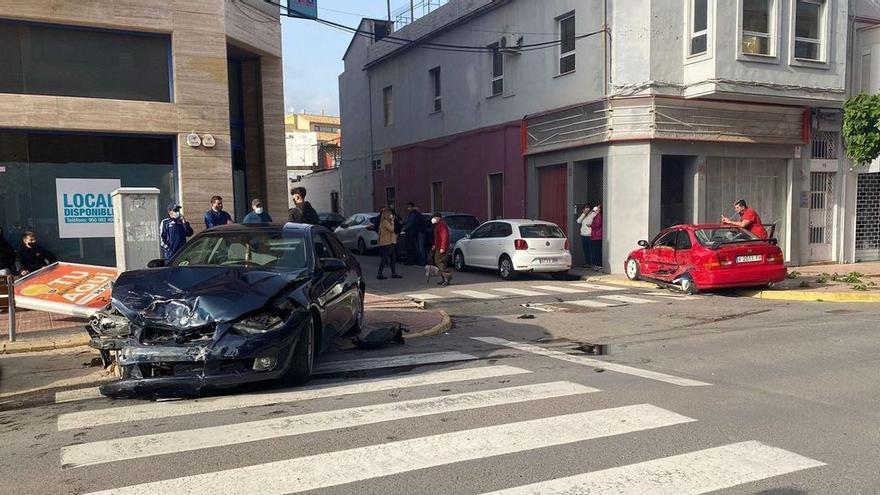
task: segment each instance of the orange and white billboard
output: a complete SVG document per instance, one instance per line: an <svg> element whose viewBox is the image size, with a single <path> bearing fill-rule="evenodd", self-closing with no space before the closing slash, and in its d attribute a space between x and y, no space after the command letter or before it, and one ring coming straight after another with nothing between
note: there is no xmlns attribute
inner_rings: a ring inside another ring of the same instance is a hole
<svg viewBox="0 0 880 495"><path fill-rule="evenodd" d="M15 282L15 307L61 314L77 317L86 317L110 303L112 284L118 276L117 268L58 262L47 267L31 273Z"/></svg>

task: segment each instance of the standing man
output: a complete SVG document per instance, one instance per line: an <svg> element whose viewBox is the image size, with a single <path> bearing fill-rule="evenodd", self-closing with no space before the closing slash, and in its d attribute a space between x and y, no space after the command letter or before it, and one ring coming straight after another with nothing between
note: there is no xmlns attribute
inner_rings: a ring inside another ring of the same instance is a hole
<svg viewBox="0 0 880 495"><path fill-rule="evenodd" d="M18 252L21 267L20 274L25 276L29 273L40 269L58 261L56 256L50 251L44 248L37 243L37 234L31 231L25 231L22 236L22 240Z"/></svg>
<svg viewBox="0 0 880 495"><path fill-rule="evenodd" d="M448 286L451 282L451 273L446 264L446 258L449 246L450 233L447 225L439 212L434 213L431 221L434 226L434 238L432 250L434 262L438 269L441 280L437 285L444 286Z"/></svg>
<svg viewBox="0 0 880 495"><path fill-rule="evenodd" d="M378 271L377 279L382 280L387 278L384 275L384 269L386 265L390 266L391 274L391 278L397 279L402 278L396 271L396 262L397 235L395 231L395 216L392 210L388 208L382 208L380 212L379 229L378 233L379 237L378 243L381 259Z"/></svg>
<svg viewBox="0 0 880 495"><path fill-rule="evenodd" d="M168 216L161 221L160 228L160 243L166 263L185 245L187 237L192 236L194 232L190 224L183 215L181 210L181 206L175 203L170 203L167 208Z"/></svg>
<svg viewBox="0 0 880 495"><path fill-rule="evenodd" d="M581 225L580 231L580 235L582 243L582 248L584 256L584 269L593 263L592 253L591 226L597 212L589 204L585 204L580 216L577 219L577 223Z"/></svg>
<svg viewBox="0 0 880 495"><path fill-rule="evenodd" d="M227 212L223 210L223 198L216 195L211 198L211 208L205 213L204 218L205 226L209 229L217 226L221 226L230 223L234 223L231 217Z"/></svg>
<svg viewBox="0 0 880 495"><path fill-rule="evenodd" d="M424 224L422 214L412 201L407 204L408 214L404 222L403 231L406 235L406 265L412 265L417 264L424 265L423 247L419 247L419 242L422 237Z"/></svg>
<svg viewBox="0 0 880 495"><path fill-rule="evenodd" d="M722 216L722 223L739 227L749 231L753 234L762 239L768 239L768 234L763 225L761 219L757 213L753 208L748 207L745 201L741 199L734 204L735 212L740 215L742 220L738 221L732 220L726 216Z"/></svg>
<svg viewBox="0 0 880 495"><path fill-rule="evenodd" d="M261 199L257 198L252 201L252 211L245 216L242 222L243 224L260 223L272 223L272 217L264 210Z"/></svg>
<svg viewBox="0 0 880 495"><path fill-rule="evenodd" d="M291 190L295 207L289 210L288 222L316 225L320 225L320 220L317 213L310 203L305 200L307 192L304 187L296 187Z"/></svg>

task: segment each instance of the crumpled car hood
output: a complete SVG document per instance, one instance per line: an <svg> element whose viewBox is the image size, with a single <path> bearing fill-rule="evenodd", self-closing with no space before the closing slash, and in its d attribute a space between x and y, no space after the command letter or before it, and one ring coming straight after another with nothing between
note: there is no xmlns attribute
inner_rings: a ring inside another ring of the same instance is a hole
<svg viewBox="0 0 880 495"><path fill-rule="evenodd" d="M261 309L285 288L306 279L307 271L279 273L232 267L167 267L154 269L126 272L119 276L112 291L112 305L132 322L141 325L149 323L179 327L194 327L213 322L227 322L235 320L248 313Z"/></svg>

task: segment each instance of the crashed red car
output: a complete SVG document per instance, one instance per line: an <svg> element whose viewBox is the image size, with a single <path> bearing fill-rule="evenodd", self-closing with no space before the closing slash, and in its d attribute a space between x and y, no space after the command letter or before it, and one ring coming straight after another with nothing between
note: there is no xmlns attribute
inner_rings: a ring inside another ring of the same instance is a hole
<svg viewBox="0 0 880 495"><path fill-rule="evenodd" d="M784 280L787 274L782 252L774 239L762 239L744 229L735 226L710 224L706 225L679 225L662 230L652 241L639 240L641 248L631 252L625 262L625 273L630 280L648 280L677 285L690 294L701 290L723 288L765 286Z"/></svg>

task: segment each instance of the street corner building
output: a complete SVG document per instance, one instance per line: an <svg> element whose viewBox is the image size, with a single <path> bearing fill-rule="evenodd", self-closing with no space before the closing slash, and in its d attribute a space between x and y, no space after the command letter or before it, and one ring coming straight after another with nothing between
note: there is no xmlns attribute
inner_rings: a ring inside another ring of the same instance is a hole
<svg viewBox="0 0 880 495"><path fill-rule="evenodd" d="M722 215L734 216L733 202L744 198L774 230L788 264L880 259L880 208L876 207L880 168L855 166L844 154L841 140L842 106L848 95L876 91L880 82L871 69L873 48L880 45L880 8L871 1L809 0L643 2L639 0L451 0L444 2L420 2L391 21L364 19L359 27L374 36L354 36L344 58L345 70L340 77L341 118L346 138L342 152L343 208L347 213L374 210L380 205L416 201L424 210L469 212L484 221L499 218L538 218L558 223L572 240L576 262L581 257L577 216L584 203L603 205L605 269L622 273L625 258L640 239L652 239L663 227L683 223L716 223Z"/></svg>
<svg viewBox="0 0 880 495"><path fill-rule="evenodd" d="M119 187L149 187L159 189L159 209L172 202L180 203L196 231L203 228L202 216L214 194L224 197L226 210L239 222L249 210L249 199L259 196L273 213L287 210L280 9L262 0L216 0L194 1L162 0L38 0L28 1L0 0L0 225L13 243L24 230L36 230L41 243L65 261L116 266L111 193Z"/></svg>

